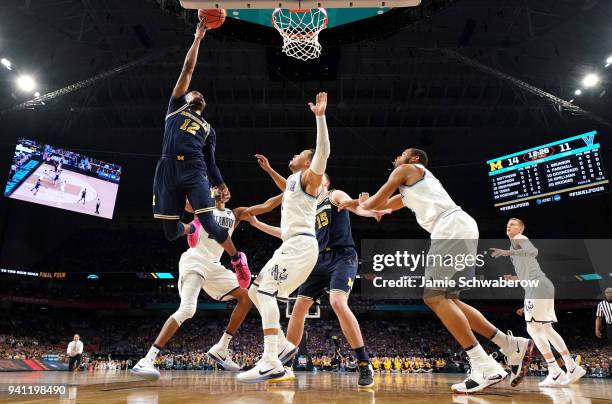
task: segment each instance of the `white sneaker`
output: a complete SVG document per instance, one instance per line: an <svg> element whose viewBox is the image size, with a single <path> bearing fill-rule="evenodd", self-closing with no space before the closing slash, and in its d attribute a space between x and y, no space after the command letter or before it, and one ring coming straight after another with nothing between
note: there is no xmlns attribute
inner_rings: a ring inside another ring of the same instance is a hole
<svg viewBox="0 0 612 404"><path fill-rule="evenodd" d="M484 363L471 362L472 368L470 374L462 383L455 384L451 386L453 393L460 394L464 394L477 392L500 382L505 379L508 374L498 362L490 356Z"/></svg>
<svg viewBox="0 0 612 404"><path fill-rule="evenodd" d="M152 362L146 359L147 358L142 358L133 368L129 370L131 374L149 380L156 380L160 378L160 373L155 367Z"/></svg>
<svg viewBox="0 0 612 404"><path fill-rule="evenodd" d="M215 344L213 347L212 346L206 354L224 369L228 371L238 371L242 368L232 360L231 355L228 350L223 347L219 344Z"/></svg>
<svg viewBox="0 0 612 404"><path fill-rule="evenodd" d="M540 387L564 387L563 383L565 380L565 373L561 370L557 374L553 376L553 374L549 372L549 373L546 378L542 381L538 383L539 388Z"/></svg>
<svg viewBox="0 0 612 404"><path fill-rule="evenodd" d="M576 365L573 370L570 371L568 370L562 383L565 386L569 385L576 382L580 379L586 374L586 370L580 366Z"/></svg>
<svg viewBox="0 0 612 404"><path fill-rule="evenodd" d="M237 381L244 383L257 383L272 379L283 377L285 374L285 370L280 360L276 358L273 360L262 358L253 369L241 373L237 375Z"/></svg>
<svg viewBox="0 0 612 404"><path fill-rule="evenodd" d="M287 364L297 353L299 348L295 346L295 345L288 341L286 341L286 343L283 347L279 347L278 350L279 354L278 357L280 361L281 361L283 365Z"/></svg>
<svg viewBox="0 0 612 404"><path fill-rule="evenodd" d="M511 369L509 382L511 386L514 387L521 383L524 377L527 373L532 360L533 351L535 346L534 342L532 340L520 337L514 337L511 331L506 332L516 341L516 347L513 347L512 352L501 351L506 355L507 362Z"/></svg>
<svg viewBox="0 0 612 404"><path fill-rule="evenodd" d="M278 383L282 382L295 380L296 378L293 371L290 367L285 366L284 368L285 372L285 375L281 377L270 379L266 382L269 383Z"/></svg>

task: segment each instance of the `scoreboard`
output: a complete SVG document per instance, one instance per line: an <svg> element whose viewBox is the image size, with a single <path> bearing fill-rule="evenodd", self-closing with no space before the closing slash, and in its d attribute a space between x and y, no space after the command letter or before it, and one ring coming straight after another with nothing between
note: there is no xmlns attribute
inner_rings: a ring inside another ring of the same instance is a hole
<svg viewBox="0 0 612 404"><path fill-rule="evenodd" d="M502 210L506 210L558 201L567 198L596 194L608 191L609 183L605 171L600 150L600 144L596 142L597 131L593 131L486 161L493 190L494 206Z"/></svg>

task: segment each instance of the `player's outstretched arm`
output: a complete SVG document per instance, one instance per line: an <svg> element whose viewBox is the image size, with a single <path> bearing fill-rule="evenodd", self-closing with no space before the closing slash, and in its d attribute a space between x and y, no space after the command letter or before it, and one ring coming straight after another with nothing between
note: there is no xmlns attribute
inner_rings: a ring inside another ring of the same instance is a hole
<svg viewBox="0 0 612 404"><path fill-rule="evenodd" d="M252 216L248 215L247 219L252 226L256 228L265 233L278 238L281 238L281 229L278 227L269 225L265 223L259 221L256 216Z"/></svg>
<svg viewBox="0 0 612 404"><path fill-rule="evenodd" d="M204 24L201 21L197 26L194 36L194 40L186 56L182 70L175 86L172 95L174 97L179 97L185 94L188 90L191 80L197 61L199 48L201 41L205 35L206 31Z"/></svg>
<svg viewBox="0 0 612 404"><path fill-rule="evenodd" d="M307 193L311 195L316 195L321 182L322 177L325 172L327 163L330 153L330 145L328 129L325 115L327 104L327 93L321 92L316 95L316 104L309 103L310 110L315 114L317 126L317 136L315 153L313 157L309 169L305 171L302 177L302 185Z"/></svg>
<svg viewBox="0 0 612 404"><path fill-rule="evenodd" d="M208 175L210 180L210 184L222 194L223 200L226 203L231 197L229 190L225 184L220 172L219 166L218 168L215 155L216 143L216 132L211 128L204 147L203 153Z"/></svg>
<svg viewBox="0 0 612 404"><path fill-rule="evenodd" d="M390 199L393 194L398 188L400 186L406 183L406 181L412 170L418 170L417 168L409 164L405 164L398 167L392 172L387 181L379 190L376 194L364 200L359 200L359 205L363 208L369 210L383 209L390 203Z"/></svg>
<svg viewBox="0 0 612 404"><path fill-rule="evenodd" d="M263 170L267 172L270 177L271 177L275 184L280 190L284 192L286 187L286 178L284 177L272 168L266 156L259 154L255 154L258 163Z"/></svg>
<svg viewBox="0 0 612 404"><path fill-rule="evenodd" d="M384 215L392 213L392 209L380 210L366 210L358 205L356 206L348 206L347 209L351 212L359 216L366 217L370 217L375 218L379 223ZM344 203L348 203L353 200L348 194L343 191L339 190L335 190L330 194L330 199L333 204L340 207Z"/></svg>
<svg viewBox="0 0 612 404"><path fill-rule="evenodd" d="M269 199L263 203L249 207L241 207L234 209L234 214L237 219L237 223L242 220L247 220L248 216L254 216L270 212L280 205L282 202L283 193Z"/></svg>

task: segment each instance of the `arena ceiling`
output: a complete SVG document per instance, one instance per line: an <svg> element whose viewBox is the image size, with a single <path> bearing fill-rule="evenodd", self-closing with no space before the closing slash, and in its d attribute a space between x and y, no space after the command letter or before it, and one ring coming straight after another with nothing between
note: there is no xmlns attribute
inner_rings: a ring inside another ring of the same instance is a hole
<svg viewBox="0 0 612 404"><path fill-rule="evenodd" d="M319 63L296 64L280 54L281 39L273 29L229 19L222 28L206 35L192 87L203 91L209 105L207 115L219 133L218 160L237 201L255 202L275 191L257 170L252 154L265 152L276 166L283 167L294 152L313 145L314 124L306 103L321 88L330 92L329 118L332 140L331 175L348 191L373 190L385 178L390 160L406 146L418 146L429 150L433 164L452 190L470 186L481 191L465 193L457 198L461 204L485 209L491 205L479 176L488 158L592 129L610 130L606 123L612 120L608 83L574 102L594 115L569 110L548 99L548 93L568 102L584 73L598 67L612 51L612 2L601 0L424 0L419 8L391 11L382 16L323 32L321 39L326 51ZM0 54L12 60L15 71L0 70L0 119L2 160L6 168L17 136L26 136L119 163L125 167L117 211L119 216L136 213L148 217L153 169L161 147L163 114L193 32L194 12L181 10L177 0L5 0L0 14ZM15 108L31 98L14 89L14 71L30 73L38 79L41 95L64 89L50 99ZM541 93L527 90L521 83L532 85Z"/></svg>

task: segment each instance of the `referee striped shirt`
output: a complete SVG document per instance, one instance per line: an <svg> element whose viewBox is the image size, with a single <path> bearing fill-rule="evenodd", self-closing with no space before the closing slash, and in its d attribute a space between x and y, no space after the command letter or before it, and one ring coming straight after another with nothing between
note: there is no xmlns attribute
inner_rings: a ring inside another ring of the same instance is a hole
<svg viewBox="0 0 612 404"><path fill-rule="evenodd" d="M598 304L597 309L596 316L599 317L604 318L607 325L612 325L612 303L611 303L606 300L602 301Z"/></svg>

